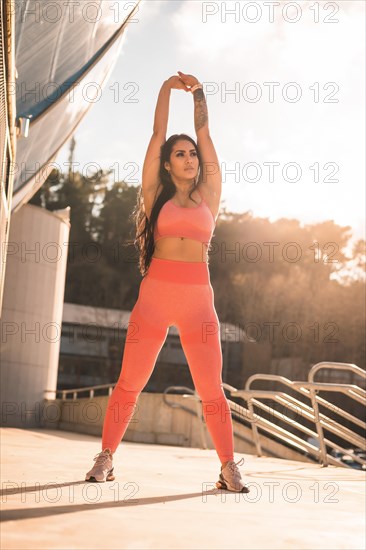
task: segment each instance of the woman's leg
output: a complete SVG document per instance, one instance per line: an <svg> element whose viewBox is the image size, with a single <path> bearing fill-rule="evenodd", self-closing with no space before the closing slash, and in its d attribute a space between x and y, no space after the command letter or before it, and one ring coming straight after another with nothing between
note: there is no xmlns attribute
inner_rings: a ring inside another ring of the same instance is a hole
<svg viewBox="0 0 366 550"><path fill-rule="evenodd" d="M138 300L132 310L128 326L120 376L109 399L103 426L102 441L102 449L110 448L113 454L115 452L124 435L130 420L133 415L138 397L151 376L158 356L167 336L169 326L165 318L164 310L159 303L159 293L156 284L151 288L145 277L141 282Z"/></svg>
<svg viewBox="0 0 366 550"><path fill-rule="evenodd" d="M183 293L185 306L180 315L178 326L182 347L188 362L193 381L197 392L202 400L203 414L218 455L222 463L233 460L234 454L233 428L230 408L222 386L222 356L219 320L214 305L214 297L212 287L208 285L186 285Z"/></svg>

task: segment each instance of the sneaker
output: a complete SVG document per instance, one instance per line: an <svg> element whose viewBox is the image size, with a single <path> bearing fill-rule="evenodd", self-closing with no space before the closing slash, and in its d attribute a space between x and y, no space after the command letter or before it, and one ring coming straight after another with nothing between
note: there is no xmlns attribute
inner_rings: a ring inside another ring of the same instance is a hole
<svg viewBox="0 0 366 550"><path fill-rule="evenodd" d="M250 492L249 488L243 483L240 472L238 468L239 465L244 464L244 457L236 463L233 461L229 461L223 469L221 466L221 471L219 477L219 481L216 482L216 488L223 489L236 492L246 493Z"/></svg>
<svg viewBox="0 0 366 550"><path fill-rule="evenodd" d="M92 469L86 474L85 481L98 482L112 481L116 478L113 474L114 467L112 463L113 457L111 450L108 448L103 451L97 454L94 458L95 463Z"/></svg>

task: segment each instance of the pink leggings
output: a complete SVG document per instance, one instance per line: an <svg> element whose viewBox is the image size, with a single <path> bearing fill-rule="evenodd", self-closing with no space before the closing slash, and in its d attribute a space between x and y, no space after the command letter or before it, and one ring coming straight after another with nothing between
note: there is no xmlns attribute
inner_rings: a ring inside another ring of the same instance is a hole
<svg viewBox="0 0 366 550"><path fill-rule="evenodd" d="M233 459L233 429L230 409L222 387L222 354L220 340L220 325L214 305L214 295L210 280L208 264L204 262L190 262L153 258L147 274L141 282L137 301L131 313L128 326L120 376L109 399L103 427L102 440L102 450L108 447L115 453L133 415L138 397L151 376L159 353L167 337L169 326L175 325L179 332L181 344L189 366L195 388L202 402L203 415L221 463Z"/></svg>

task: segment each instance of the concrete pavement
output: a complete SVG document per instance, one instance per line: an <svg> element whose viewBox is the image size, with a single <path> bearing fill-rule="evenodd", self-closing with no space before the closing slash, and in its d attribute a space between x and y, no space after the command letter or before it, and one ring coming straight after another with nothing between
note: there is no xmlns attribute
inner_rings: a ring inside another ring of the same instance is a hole
<svg viewBox="0 0 366 550"><path fill-rule="evenodd" d="M93 458L100 449L100 437L56 430L25 430L13 428L0 428L1 446L2 516L1 549L63 549L290 549L339 549L356 550L365 548L365 472L331 466L322 469L321 465L235 453L235 460L246 458L241 471L252 492L240 495L218 490L213 486L218 477L220 463L214 450L122 442L114 457L116 481L102 484L84 482L85 473L93 464Z"/></svg>

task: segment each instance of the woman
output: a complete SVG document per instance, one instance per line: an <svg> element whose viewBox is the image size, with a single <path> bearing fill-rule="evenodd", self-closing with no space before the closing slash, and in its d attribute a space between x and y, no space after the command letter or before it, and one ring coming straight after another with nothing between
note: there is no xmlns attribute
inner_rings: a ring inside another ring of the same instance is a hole
<svg viewBox="0 0 366 550"><path fill-rule="evenodd" d="M221 469L216 487L238 492L250 492L242 480L238 465L233 459L233 429L230 409L222 387L222 355L220 341L220 325L214 305L214 295L208 268L208 250L218 215L221 195L221 176L218 159L209 133L207 108L202 86L196 77L178 72L179 76L172 76L163 83L157 100L153 131L144 162L138 206L134 213L137 232L136 242L140 251L139 262L140 272L144 277L140 286L138 299L130 315L120 376L109 399L102 434L102 451L94 457L95 465L86 475L86 481L103 482L113 480L113 456L127 428L139 395L151 376L158 355L167 337L169 326L174 325L178 328L182 347L187 359L195 387L202 401L203 414L221 463ZM194 100L194 119L197 142L185 134L174 135L166 140L170 95L172 88L192 93Z"/></svg>

